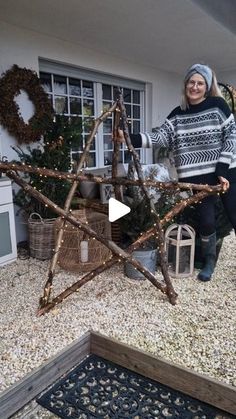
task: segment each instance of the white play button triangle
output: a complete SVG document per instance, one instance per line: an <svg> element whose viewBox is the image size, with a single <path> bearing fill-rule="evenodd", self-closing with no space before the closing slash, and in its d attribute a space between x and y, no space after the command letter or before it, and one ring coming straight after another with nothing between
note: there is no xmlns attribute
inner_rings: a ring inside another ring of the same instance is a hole
<svg viewBox="0 0 236 419"><path fill-rule="evenodd" d="M109 210L109 221L112 222L113 222L122 217L130 212L130 208L128 206L113 198L110 198L108 202L109 206L108 208Z"/></svg>

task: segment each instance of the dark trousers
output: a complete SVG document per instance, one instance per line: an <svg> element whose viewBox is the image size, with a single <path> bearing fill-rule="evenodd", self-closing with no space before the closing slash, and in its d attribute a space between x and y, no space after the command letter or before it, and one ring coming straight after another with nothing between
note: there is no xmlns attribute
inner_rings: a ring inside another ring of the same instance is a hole
<svg viewBox="0 0 236 419"><path fill-rule="evenodd" d="M197 205L197 209L199 213L199 231L200 235L207 236L213 234L216 230L216 207L215 209L217 197L213 195L214 196L209 196L203 199L201 203ZM229 190L225 193L220 195L226 216L229 220L231 224L236 232L236 183L231 183Z"/></svg>
<svg viewBox="0 0 236 419"><path fill-rule="evenodd" d="M225 212L231 224L235 231L236 233L236 182L231 182L230 185L229 189L226 193L222 194L221 193L221 197Z"/></svg>
<svg viewBox="0 0 236 419"><path fill-rule="evenodd" d="M197 208L199 215L199 231L200 235L204 236L208 236L212 234L216 231L216 207L215 209L217 197L214 195L207 197L203 199L201 203L198 204L196 208Z"/></svg>

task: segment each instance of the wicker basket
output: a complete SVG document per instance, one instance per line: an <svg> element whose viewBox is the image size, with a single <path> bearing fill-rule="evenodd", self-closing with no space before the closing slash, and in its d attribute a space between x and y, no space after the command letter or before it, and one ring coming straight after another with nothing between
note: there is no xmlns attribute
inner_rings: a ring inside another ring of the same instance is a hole
<svg viewBox="0 0 236 419"><path fill-rule="evenodd" d="M67 222L65 226L63 237L63 241L61 245L58 257L58 264L64 269L73 272L87 272L94 269L109 258L111 254L108 248L97 240L92 238L82 231ZM72 215L80 221L85 223L87 222L89 227L93 229L98 234L108 239L111 239L111 227L107 216L89 209L78 210L72 211ZM82 262L81 260L81 241L88 241L88 262ZM55 224L56 235L61 227L62 220L58 218Z"/></svg>
<svg viewBox="0 0 236 419"><path fill-rule="evenodd" d="M32 213L28 220L29 242L29 246L30 256L42 260L46 260L51 258L53 254L53 251L55 243L55 218L51 219L44 219L37 213Z"/></svg>
<svg viewBox="0 0 236 419"><path fill-rule="evenodd" d="M108 217L108 204L104 204L98 201L94 200L88 200L79 198L78 201L80 207L86 206L91 209L100 213L106 214ZM112 241L117 244L120 245L122 241L122 234L120 226L119 220L116 221L111 223L111 233Z"/></svg>

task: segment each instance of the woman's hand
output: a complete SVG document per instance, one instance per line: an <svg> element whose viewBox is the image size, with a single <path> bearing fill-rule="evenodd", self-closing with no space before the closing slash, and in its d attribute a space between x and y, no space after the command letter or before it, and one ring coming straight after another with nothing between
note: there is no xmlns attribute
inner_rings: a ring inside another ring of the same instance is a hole
<svg viewBox="0 0 236 419"><path fill-rule="evenodd" d="M230 186L229 181L225 178L221 176L218 176L219 181L222 187L223 187L223 191L226 191L229 187Z"/></svg>

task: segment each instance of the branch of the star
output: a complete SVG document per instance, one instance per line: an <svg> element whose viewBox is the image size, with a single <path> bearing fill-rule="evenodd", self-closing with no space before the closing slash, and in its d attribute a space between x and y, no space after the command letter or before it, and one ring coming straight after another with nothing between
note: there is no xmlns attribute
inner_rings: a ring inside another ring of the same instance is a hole
<svg viewBox="0 0 236 419"><path fill-rule="evenodd" d="M178 182L160 182L149 179L144 179L139 157L130 140L126 111L121 93L118 98L108 111L103 112L101 116L94 120L93 127L74 173L65 173L45 168L33 167L29 165L12 163L0 162L0 171L4 172L28 193L49 207L62 218L62 224L58 232L54 255L50 264L47 281L44 288L44 295L40 299L40 308L38 314L43 314L62 301L72 293L77 291L84 284L116 263L127 260L158 288L167 295L172 304L176 304L177 294L173 288L169 276L164 243L164 225L180 212L188 205L195 204L208 195L222 192L221 186L198 185ZM138 239L126 249L122 249L113 242L100 236L87 225L74 218L70 208L72 199L80 182L85 180L114 185L117 200L119 198L120 186L139 186L150 203L150 210L155 217L155 222L152 228L142 233ZM79 228L108 247L114 256L86 275L51 301L49 301L55 269L63 236L66 221ZM114 114L113 133L113 142L114 140L112 167L112 178L102 178L98 176L86 175L83 171L87 156L100 124L113 113ZM33 173L43 176L66 180L72 184L63 209L59 207L21 178L16 172ZM165 282L159 282L154 275L130 255L133 250L138 248L153 236L157 239L162 274ZM162 191L169 190L177 193L184 189L190 191L193 195L176 203L172 209L161 220L148 190L150 186ZM121 122L127 147L133 158L138 178L137 180L116 177L120 146L117 133Z"/></svg>
<svg viewBox="0 0 236 419"><path fill-rule="evenodd" d="M213 186L175 183L168 182L168 183L159 182L147 181L150 185L161 186L164 190L166 186L170 188L179 190L179 189L202 190L197 195L197 193L190 197L181 201L174 206L164 217L160 222L162 227L187 206L193 204L195 204L210 194L213 194L222 192L222 189L220 185ZM125 250L131 252L139 247L152 236L155 236L156 232L156 225L154 227L143 233L138 240L127 249ZM3 163L4 171L10 175L9 177L13 178L13 173L9 173L13 168L17 170L16 165L9 163ZM49 269L49 277L47 282L46 291L51 290L52 282L52 275ZM100 272L100 269L104 270L108 268L104 264L100 267L99 267L97 272ZM139 180L135 181L129 181L128 180L129 184L133 184L138 186ZM31 187L25 181L24 188L27 191ZM61 175L57 171L53 171L56 178ZM37 195L38 191L35 191L32 187L32 192ZM43 197L46 199L45 206L49 203L46 197ZM29 166L23 166L24 168L33 169ZM118 262L118 259L114 259L113 264ZM96 273L92 273L91 278L98 274ZM53 202L51 207L52 209L56 206ZM66 289L66 295L70 295ZM87 274L85 278L90 278ZM21 179L18 179L18 184ZM74 287L71 288L73 291ZM0 163L1 168L2 163ZM16 177L15 179L17 184ZM109 260L109 264L111 263Z"/></svg>
<svg viewBox="0 0 236 419"><path fill-rule="evenodd" d="M214 191L215 193L223 191L220 185L195 184L179 182L175 181L165 182L156 181L148 179L145 179L145 181L129 179L121 177L116 179L108 177L104 178L97 176L82 174L82 168L81 170L81 174L62 172L55 170L44 168L35 167L28 165L22 164L18 164L10 162L8 163L0 161L0 172L6 173L12 170L18 172L39 174L37 175L41 176L45 176L70 181L68 182L79 181L77 182L86 181L92 181L99 184L110 184L114 185L135 186L140 186L143 184L148 187L152 187L156 188L160 190L174 190L179 192L180 190L201 191L207 191L209 192Z"/></svg>
<svg viewBox="0 0 236 419"><path fill-rule="evenodd" d="M47 304L49 301L52 288L53 278L55 273L56 265L58 260L59 250L63 239L66 220L64 217L62 220L61 226L58 232L55 245L55 250L53 256L51 260L47 278L44 288L44 294L40 301L42 305ZM113 113L116 107L116 103L114 103L108 110L103 112L100 116L93 121L93 126L91 131L86 142L86 144L82 154L77 164L75 171L77 176L81 171L86 163L86 161L89 151L94 140L96 134L100 125L108 117ZM79 181L78 179L74 179L66 199L64 206L64 210L66 214L69 214L72 200L78 187Z"/></svg>
<svg viewBox="0 0 236 419"><path fill-rule="evenodd" d="M139 262L135 259L128 253L122 249L112 241L105 238L99 235L86 224L81 222L74 217L71 213L67 214L64 210L51 201L38 191L32 187L26 182L13 172L8 172L8 177L12 179L16 183L24 189L26 193L30 194L43 203L49 207L57 214L69 222L76 227L80 229L89 235L99 241L110 249L113 254L118 257L119 261L128 261L137 269L145 275L145 277L151 281L153 285L160 289L162 292L166 293L166 287L163 283L158 281L153 274L152 274ZM97 271L95 268L95 272Z"/></svg>
<svg viewBox="0 0 236 419"><path fill-rule="evenodd" d="M42 315L48 312L53 308L64 300L74 292L78 292L81 287L91 280L97 275L110 268L121 260L114 255L112 258L97 267L96 271L91 271L60 294L54 298L47 305L38 310L38 315ZM189 198L183 202L180 202L160 220L162 227L168 222L176 215L183 210L186 206L198 203L204 198L210 194L206 191L202 191L197 194ZM143 233L135 242L125 249L129 253L137 249L149 239L155 235L155 227L151 227L148 231Z"/></svg>
<svg viewBox="0 0 236 419"><path fill-rule="evenodd" d="M138 178L140 182L140 188L144 195L147 199L149 203L150 211L154 216L155 220L155 226L154 226L157 243L157 247L159 252L160 260L160 264L163 277L167 286L167 293L172 304L176 303L177 294L174 289L169 275L168 268L167 257L165 249L164 238L164 232L161 227L159 214L156 211L153 197L145 183L143 172L138 153L137 152L132 144L130 136L128 127L126 109L124 103L122 94L120 94L117 102L121 112L122 128L123 128L126 145L133 158L134 166L136 170Z"/></svg>

